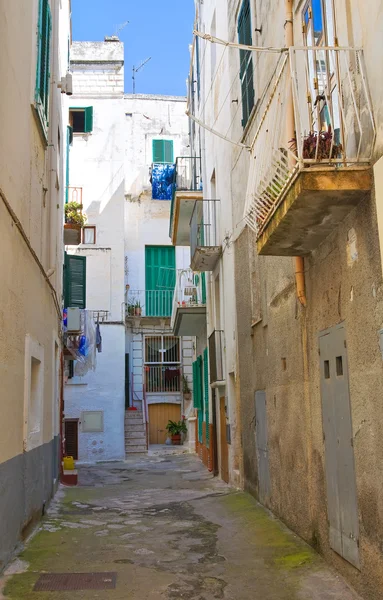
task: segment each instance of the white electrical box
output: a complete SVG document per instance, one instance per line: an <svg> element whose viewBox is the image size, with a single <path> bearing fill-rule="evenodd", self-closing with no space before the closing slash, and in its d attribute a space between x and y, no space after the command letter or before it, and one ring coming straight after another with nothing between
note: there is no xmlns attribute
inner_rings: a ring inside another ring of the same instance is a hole
<svg viewBox="0 0 383 600"><path fill-rule="evenodd" d="M67 308L67 331L70 332L79 332L81 329L81 327L80 308L74 307L70 308Z"/></svg>

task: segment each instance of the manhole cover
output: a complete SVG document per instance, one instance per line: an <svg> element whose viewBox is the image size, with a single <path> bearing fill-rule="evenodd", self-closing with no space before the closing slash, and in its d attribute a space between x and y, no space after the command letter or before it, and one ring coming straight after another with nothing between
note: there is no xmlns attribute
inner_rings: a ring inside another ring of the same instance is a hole
<svg viewBox="0 0 383 600"><path fill-rule="evenodd" d="M117 573L111 572L103 572L99 573L54 573L42 574L34 586L34 591L65 591L115 589L116 583Z"/></svg>

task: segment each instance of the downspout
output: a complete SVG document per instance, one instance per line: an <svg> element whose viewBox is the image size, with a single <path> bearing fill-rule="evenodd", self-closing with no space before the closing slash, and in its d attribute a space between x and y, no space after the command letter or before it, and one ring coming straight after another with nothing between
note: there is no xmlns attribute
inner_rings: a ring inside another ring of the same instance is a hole
<svg viewBox="0 0 383 600"><path fill-rule="evenodd" d="M304 257L295 257L295 271L296 291L297 297L302 306L306 307L307 303L305 288ZM286 17L285 26L285 43L288 48L294 45L293 28L293 12L292 8L293 0L285 0ZM288 96L286 111L286 128L287 142L295 138L295 126L293 101L291 87Z"/></svg>

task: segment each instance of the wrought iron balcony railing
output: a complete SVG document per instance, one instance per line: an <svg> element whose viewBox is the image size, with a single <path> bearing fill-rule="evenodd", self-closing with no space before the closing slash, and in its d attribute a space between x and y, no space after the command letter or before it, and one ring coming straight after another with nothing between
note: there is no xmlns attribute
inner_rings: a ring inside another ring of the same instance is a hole
<svg viewBox="0 0 383 600"><path fill-rule="evenodd" d="M362 49L318 46L314 47L292 48L282 54L268 90L254 118L256 130L251 146L250 170L246 200L245 217L248 224L259 236L299 172L310 167L344 169L350 167L369 165L374 147L376 133ZM287 116L292 103L295 125L295 136L291 139Z"/></svg>
<svg viewBox="0 0 383 600"><path fill-rule="evenodd" d="M172 313L172 307L174 290L130 290L128 291L126 307L126 314L127 318L132 317L170 317Z"/></svg>
<svg viewBox="0 0 383 600"><path fill-rule="evenodd" d="M209 271L213 269L222 251L219 239L219 227L218 218L219 200L204 200L202 201L196 201L190 223L191 268L195 270L200 271Z"/></svg>

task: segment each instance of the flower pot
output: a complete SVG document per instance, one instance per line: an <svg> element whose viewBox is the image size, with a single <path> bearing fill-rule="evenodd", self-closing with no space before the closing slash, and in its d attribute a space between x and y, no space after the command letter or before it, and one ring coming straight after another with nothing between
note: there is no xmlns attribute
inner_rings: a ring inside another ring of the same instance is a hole
<svg viewBox="0 0 383 600"><path fill-rule="evenodd" d="M188 393L184 393L183 395L184 401L185 401L189 402L191 399L191 394L189 391Z"/></svg>
<svg viewBox="0 0 383 600"><path fill-rule="evenodd" d="M141 316L141 313L142 311L140 307L136 307L135 310L135 316Z"/></svg>
<svg viewBox="0 0 383 600"><path fill-rule="evenodd" d="M171 437L173 446L174 445L181 445L181 434L173 434Z"/></svg>

